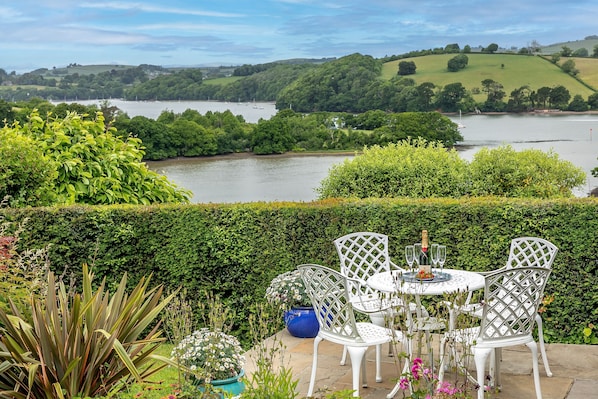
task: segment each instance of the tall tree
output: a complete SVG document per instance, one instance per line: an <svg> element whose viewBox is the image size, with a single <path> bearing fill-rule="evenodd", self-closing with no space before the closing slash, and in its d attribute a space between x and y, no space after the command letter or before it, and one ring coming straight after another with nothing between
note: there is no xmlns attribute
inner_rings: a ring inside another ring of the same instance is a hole
<svg viewBox="0 0 598 399"><path fill-rule="evenodd" d="M559 85L551 89L549 98L550 106L554 108L566 109L568 103L571 97L570 93L563 85Z"/></svg>
<svg viewBox="0 0 598 399"><path fill-rule="evenodd" d="M464 98L466 94L466 90L464 86L459 82L456 83L448 84L441 90L437 97L437 104L443 111L448 112L455 112L459 110L459 102Z"/></svg>

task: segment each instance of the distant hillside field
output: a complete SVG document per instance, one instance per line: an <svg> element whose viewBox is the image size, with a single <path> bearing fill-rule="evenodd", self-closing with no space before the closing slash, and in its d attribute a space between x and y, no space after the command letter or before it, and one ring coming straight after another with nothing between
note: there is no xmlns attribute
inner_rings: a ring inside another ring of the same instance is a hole
<svg viewBox="0 0 598 399"><path fill-rule="evenodd" d="M579 76L582 80L595 89L598 90L598 58L570 58L575 61L576 67L579 71Z"/></svg>
<svg viewBox="0 0 598 399"><path fill-rule="evenodd" d="M572 96L579 94L585 99L595 92L590 89L572 77L561 71L559 67L540 57L505 54L481 54L472 53L466 54L469 60L467 67L459 72L447 72L447 62L457 54L431 55L404 59L385 63L383 69L383 77L389 79L397 75L399 61L413 61L416 65L416 75L407 75L418 83L431 82L438 86L443 86L453 83L460 82L469 90L476 88L481 89L481 82L486 79L491 79L503 85L507 98L513 90L528 85L533 91L543 87L552 87L561 85L567 88ZM588 61L588 70L596 69L592 72L584 72L580 73L580 78L584 78L586 73L590 75L598 70L598 59L581 59L575 58L576 64L578 69L582 70L580 60L595 61L593 67ZM482 93L474 96L476 101L484 101L486 94Z"/></svg>
<svg viewBox="0 0 598 399"><path fill-rule="evenodd" d="M541 52L544 54L552 54L561 52L564 45L574 51L579 49L584 48L588 50L589 54L592 54L594 46L598 45L598 39L586 39L580 40L572 41L557 43L546 46L541 47Z"/></svg>

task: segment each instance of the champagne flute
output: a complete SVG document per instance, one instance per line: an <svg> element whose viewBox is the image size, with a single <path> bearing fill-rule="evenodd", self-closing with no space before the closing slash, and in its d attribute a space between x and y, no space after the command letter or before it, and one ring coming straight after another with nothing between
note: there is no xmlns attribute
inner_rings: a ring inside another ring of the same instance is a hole
<svg viewBox="0 0 598 399"><path fill-rule="evenodd" d="M434 244L431 245L430 254L431 258L431 262L433 267L437 266L438 262L438 252L439 244L434 243Z"/></svg>
<svg viewBox="0 0 598 399"><path fill-rule="evenodd" d="M440 270L442 273L444 262L445 264L446 258L446 246L444 245L439 245L437 249L438 255L437 255L439 266L440 264Z"/></svg>
<svg viewBox="0 0 598 399"><path fill-rule="evenodd" d="M420 256L422 251L422 247L421 243L416 243L413 245L414 249L414 257L415 263L419 269L420 261Z"/></svg>
<svg viewBox="0 0 598 399"><path fill-rule="evenodd" d="M405 253L406 261L409 266L410 270L411 269L415 260L415 249L413 245L407 245L405 248Z"/></svg>

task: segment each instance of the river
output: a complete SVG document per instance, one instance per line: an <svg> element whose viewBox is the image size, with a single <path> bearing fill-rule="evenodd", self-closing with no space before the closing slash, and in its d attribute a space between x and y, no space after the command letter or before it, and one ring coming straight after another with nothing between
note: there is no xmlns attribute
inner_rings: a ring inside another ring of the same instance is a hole
<svg viewBox="0 0 598 399"><path fill-rule="evenodd" d="M175 113L181 113L188 109L196 110L203 115L208 111L217 112L222 112L229 110L235 115L242 115L247 123L257 123L260 118L267 119L276 114L275 103L265 102L256 103L240 102L195 101L127 101L119 99L109 99L108 103L127 113L128 117L143 116L156 120L163 111L172 111ZM103 100L80 100L75 102L85 105L96 105L99 107Z"/></svg>
<svg viewBox="0 0 598 399"><path fill-rule="evenodd" d="M164 174L171 180L195 193L191 201L198 203L273 201L311 201L317 198L316 188L332 166L352 157L351 155L303 156L232 156L165 161L148 163L150 168ZM598 166L598 115L567 115L553 113L549 114L501 115L467 115L451 118L465 126L461 131L464 138L459 151L463 159L470 160L481 146L494 147L509 143L516 150L532 148L558 153L560 159L568 160L585 171L588 178L587 185L576 190L575 195L586 196L589 191L598 185L598 179L591 176L591 170ZM247 122L256 123L260 118L268 119L277 112L273 103L232 103L197 101L169 102L144 102L109 100L110 104L118 107L131 117L141 115L155 119L164 109L180 113L187 109L194 109L203 114L208 111L222 111L229 109L234 115L242 115Z"/></svg>

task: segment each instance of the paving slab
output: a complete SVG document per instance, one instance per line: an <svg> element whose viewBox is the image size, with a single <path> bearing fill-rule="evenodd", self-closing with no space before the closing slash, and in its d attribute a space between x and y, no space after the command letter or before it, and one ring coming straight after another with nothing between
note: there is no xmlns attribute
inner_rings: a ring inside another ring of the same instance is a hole
<svg viewBox="0 0 598 399"><path fill-rule="evenodd" d="M543 399L589 399L598 398L598 345L546 344L547 355L553 376L547 377L541 358L539 361L540 369L540 381ZM523 345L502 350L501 375L501 391L491 391L485 396L489 399L535 399L535 393L530 350ZM293 377L298 380L297 392L300 398L305 398L310 378L313 353L313 339L303 339L292 337L285 329L269 340L281 342L284 347L283 359L274 360L286 365L292 369ZM320 345L315 387L320 390L329 392L352 388L351 366L349 359L344 367L340 365L342 346L322 340ZM402 363L395 357L389 357L385 346L382 350L382 382L375 382L375 355L372 348L366 355L366 368L368 387L360 389L361 399L384 399L394 386L402 368ZM246 372L249 376L255 368L254 360L255 352L247 352L248 361ZM450 373L445 377L448 382L453 378ZM400 391L394 398L403 398ZM432 351L438 351L436 346Z"/></svg>

